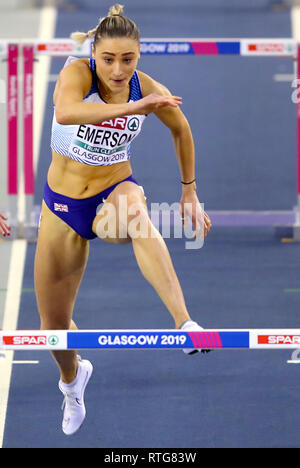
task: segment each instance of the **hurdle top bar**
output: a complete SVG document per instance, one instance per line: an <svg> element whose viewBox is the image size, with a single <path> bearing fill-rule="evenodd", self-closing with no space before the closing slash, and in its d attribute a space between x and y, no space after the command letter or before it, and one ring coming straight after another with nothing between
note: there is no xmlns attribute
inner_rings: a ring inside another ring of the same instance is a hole
<svg viewBox="0 0 300 468"><path fill-rule="evenodd" d="M186 332L179 330L81 330L77 331L57 330L34 330L0 331L0 350L58 350L81 349L179 349L187 348L208 349L300 349L300 329L233 329L231 330L204 330L200 332Z"/></svg>
<svg viewBox="0 0 300 468"><path fill-rule="evenodd" d="M288 57L297 58L297 42L289 38L261 38L227 39L183 38L141 38L141 53L144 55L229 55L252 56ZM58 38L52 40L18 39L4 40L0 41L0 56L7 56L7 48L8 44L16 43L22 45L34 45L35 51L35 56L44 55L56 57L65 57L71 55L82 57L90 56L92 40L88 40L82 46L78 45L71 39Z"/></svg>

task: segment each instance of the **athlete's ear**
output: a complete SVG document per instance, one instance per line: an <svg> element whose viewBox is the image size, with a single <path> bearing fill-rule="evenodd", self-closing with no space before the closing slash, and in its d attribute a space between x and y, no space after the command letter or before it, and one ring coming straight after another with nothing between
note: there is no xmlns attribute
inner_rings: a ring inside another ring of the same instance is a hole
<svg viewBox="0 0 300 468"><path fill-rule="evenodd" d="M138 49L138 59L140 59L141 51L141 46L139 42Z"/></svg>
<svg viewBox="0 0 300 468"><path fill-rule="evenodd" d="M92 46L92 58L95 59L95 45L93 41Z"/></svg>

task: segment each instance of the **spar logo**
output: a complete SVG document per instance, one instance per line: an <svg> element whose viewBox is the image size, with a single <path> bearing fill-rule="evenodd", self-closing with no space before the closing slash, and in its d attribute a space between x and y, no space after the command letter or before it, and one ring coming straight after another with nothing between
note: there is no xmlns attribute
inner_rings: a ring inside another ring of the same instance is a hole
<svg viewBox="0 0 300 468"><path fill-rule="evenodd" d="M259 335L258 338L258 344L273 345L300 345L300 335Z"/></svg>
<svg viewBox="0 0 300 468"><path fill-rule="evenodd" d="M31 346L45 346L47 343L47 337L45 336L25 335L19 336L16 335L12 336L4 336L3 339L3 344L5 345L22 346L26 345Z"/></svg>
<svg viewBox="0 0 300 468"><path fill-rule="evenodd" d="M109 121L104 121L96 125L97 126L99 126L109 128L113 128L121 130L125 130L128 118L126 117L118 117L118 118L107 120Z"/></svg>
<svg viewBox="0 0 300 468"><path fill-rule="evenodd" d="M46 336L40 335L23 335L17 336L19 335L16 335L12 336L4 336L3 339L3 345L11 346L46 346L47 342L52 346L54 346L58 344L59 340L57 336L55 335L49 336L48 341Z"/></svg>
<svg viewBox="0 0 300 468"><path fill-rule="evenodd" d="M74 44L72 43L67 42L63 43L41 43L37 45L37 48L38 52L43 52L58 53L65 52L70 53L74 51Z"/></svg>
<svg viewBox="0 0 300 468"><path fill-rule="evenodd" d="M288 43L279 43L273 42L275 43L252 43L248 44L248 52L261 53L278 54L293 53L294 49L293 45Z"/></svg>
<svg viewBox="0 0 300 468"><path fill-rule="evenodd" d="M55 335L53 335L48 338L48 343L52 346L56 346L58 344L59 340L57 336Z"/></svg>
<svg viewBox="0 0 300 468"><path fill-rule="evenodd" d="M140 123L138 118L134 117L130 119L128 123L128 129L133 132L137 131L139 127L139 125Z"/></svg>
<svg viewBox="0 0 300 468"><path fill-rule="evenodd" d="M118 117L118 118L107 120L109 121L104 121L94 126L109 128L112 128L120 130L126 130L126 128L132 132L134 132L138 130L140 125L140 121L137 117L133 117L129 119L127 118L129 117Z"/></svg>

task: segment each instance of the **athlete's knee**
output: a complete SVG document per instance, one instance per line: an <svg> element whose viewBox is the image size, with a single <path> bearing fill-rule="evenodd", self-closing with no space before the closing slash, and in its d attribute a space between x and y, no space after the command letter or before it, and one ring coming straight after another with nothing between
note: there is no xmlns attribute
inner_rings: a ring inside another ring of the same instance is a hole
<svg viewBox="0 0 300 468"><path fill-rule="evenodd" d="M101 210L101 211L95 219L93 225L93 231L100 239L110 243L119 244L125 244L131 242L131 240L127 233L127 229L124 229L122 222L119 218L115 206L111 203L106 202L104 207Z"/></svg>
<svg viewBox="0 0 300 468"><path fill-rule="evenodd" d="M95 234L101 239L105 239L111 237L115 237L116 213L116 209L113 203L106 202L101 209L95 218L93 224L92 229Z"/></svg>
<svg viewBox="0 0 300 468"><path fill-rule="evenodd" d="M139 199L133 199L129 204L128 208L127 221L127 230L128 234L132 239L143 238L147 238L152 237L154 227L149 216L148 212L147 207L143 201Z"/></svg>
<svg viewBox="0 0 300 468"><path fill-rule="evenodd" d="M132 234L135 230L135 226L139 226L143 228L143 231L149 224L149 218L144 196L142 191L132 191L127 193L119 194L112 202L106 201L94 221L93 226L93 230L99 238L113 243L120 244L129 243L131 240Z"/></svg>
<svg viewBox="0 0 300 468"><path fill-rule="evenodd" d="M128 197L126 210L127 214L127 221L129 222L137 218L142 219L140 218L147 219L148 217L148 213L146 205L143 203L139 197L130 195L129 197Z"/></svg>

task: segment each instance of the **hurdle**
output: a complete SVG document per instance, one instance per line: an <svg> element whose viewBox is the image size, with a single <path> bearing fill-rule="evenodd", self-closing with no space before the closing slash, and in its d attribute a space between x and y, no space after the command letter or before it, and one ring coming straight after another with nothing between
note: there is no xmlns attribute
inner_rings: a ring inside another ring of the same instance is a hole
<svg viewBox="0 0 300 468"><path fill-rule="evenodd" d="M17 237L28 238L32 237L34 232L36 237L39 207L34 207L33 132L34 104L33 82L34 78L34 63L43 55L51 57L66 57L70 55L78 57L89 57L91 53L91 40L80 46L70 39L61 38L44 41L27 39L15 41L11 40L0 41L0 59L7 62L7 161L8 196L10 200L10 221L12 225L17 225ZM171 38L161 39L155 38L151 39L143 38L141 42L141 55L194 55L198 56L217 55L233 55L247 57L284 57L294 61L296 65L295 86L297 94L300 90L300 47L297 42L292 39L254 39L213 39L191 38L185 39ZM300 241L300 103L300 99L296 102L297 110L297 187L295 187L295 206L288 212L263 212L253 217L252 225L282 225L291 227L293 240ZM24 223L17 218L18 180L18 153L23 154L23 171L26 206ZM222 225L227 214L223 212L208 212L215 226ZM249 225L249 213L240 213L246 225ZM18 81L22 83L21 92L18 85ZM18 137L22 129L23 138ZM229 213L227 222L231 222ZM22 99L18 97L22 93Z"/></svg>
<svg viewBox="0 0 300 468"><path fill-rule="evenodd" d="M37 224L36 220L36 216L33 210L33 201L35 188L34 183L33 138L33 110L34 100L33 89L34 67L34 46L31 44L25 44L21 45L16 41L0 41L0 54L1 62L7 62L7 74L6 103L7 107L6 116L7 151L7 184L8 206L7 214L12 230L13 237L28 238L32 236ZM24 220L18 220L18 199L20 183L21 181L24 187L25 203L25 209ZM23 157L23 165L20 164L21 157Z"/></svg>
<svg viewBox="0 0 300 468"><path fill-rule="evenodd" d="M300 329L216 329L186 332L179 330L127 330L78 330L74 331L62 330L30 330L0 331L0 351L8 350L12 351L39 350L55 351L60 350L100 349L107 350L126 350L181 349L185 348L194 349L220 350L225 349L300 349Z"/></svg>

